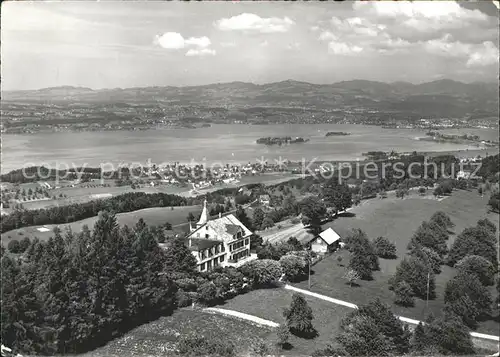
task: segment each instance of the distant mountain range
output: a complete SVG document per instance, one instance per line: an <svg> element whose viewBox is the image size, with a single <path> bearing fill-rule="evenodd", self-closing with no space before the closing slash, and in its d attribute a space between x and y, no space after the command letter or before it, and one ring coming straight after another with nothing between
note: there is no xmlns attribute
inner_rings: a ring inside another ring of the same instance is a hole
<svg viewBox="0 0 500 357"><path fill-rule="evenodd" d="M160 103L182 105L241 108L258 107L298 107L322 109L330 109L363 108L377 110L407 112L418 112L422 114L443 115L459 115L482 112L486 115L498 115L499 89L497 83L464 83L446 79L419 84L413 84L406 82L387 83L363 80L344 81L331 84L314 84L291 80L260 85L242 82L236 82L184 87L175 87L171 86L157 87L101 89L95 90L89 88L66 86L47 88L38 90L6 91L2 92L2 100L19 102L86 103L107 103L127 105Z"/></svg>

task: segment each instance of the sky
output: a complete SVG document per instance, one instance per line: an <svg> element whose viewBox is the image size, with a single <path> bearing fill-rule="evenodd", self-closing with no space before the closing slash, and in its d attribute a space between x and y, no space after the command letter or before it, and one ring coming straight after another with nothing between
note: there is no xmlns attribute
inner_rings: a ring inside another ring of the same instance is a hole
<svg viewBox="0 0 500 357"><path fill-rule="evenodd" d="M160 86L181 86L238 81L265 83L291 79L316 83L331 83L345 80L362 79L387 82L404 81L419 83L446 78L465 82L498 80L499 50L498 11L492 3L459 3L450 1L328 2L143 2L26 2L2 2L1 51L2 90L36 89L64 85L102 88Z"/></svg>

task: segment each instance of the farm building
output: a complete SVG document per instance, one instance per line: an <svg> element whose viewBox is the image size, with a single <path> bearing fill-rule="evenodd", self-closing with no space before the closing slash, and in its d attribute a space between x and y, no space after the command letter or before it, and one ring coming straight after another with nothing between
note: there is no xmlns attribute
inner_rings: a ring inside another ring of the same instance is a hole
<svg viewBox="0 0 500 357"><path fill-rule="evenodd" d="M309 242L311 250L317 253L323 254L334 250L338 248L341 242L341 238L338 233L335 232L332 228L328 228L322 232L316 237Z"/></svg>

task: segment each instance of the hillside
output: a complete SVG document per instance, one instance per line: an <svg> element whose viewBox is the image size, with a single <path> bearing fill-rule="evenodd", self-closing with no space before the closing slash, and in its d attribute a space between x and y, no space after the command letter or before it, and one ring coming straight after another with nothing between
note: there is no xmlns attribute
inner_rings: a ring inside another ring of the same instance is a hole
<svg viewBox="0 0 500 357"><path fill-rule="evenodd" d="M2 102L35 103L50 103L64 105L68 103L107 104L161 104L206 106L239 109L258 106L267 107L288 107L326 109L343 109L351 107L360 107L373 110L392 110L429 115L455 116L474 112L480 109L494 115L498 112L498 86L493 83L465 83L449 80L441 80L420 84L413 84L404 82L386 83L362 80L353 80L324 85L289 80L285 81L258 85L250 83L236 82L184 87L160 87L100 89L96 90L88 88L66 86L24 91L3 91Z"/></svg>

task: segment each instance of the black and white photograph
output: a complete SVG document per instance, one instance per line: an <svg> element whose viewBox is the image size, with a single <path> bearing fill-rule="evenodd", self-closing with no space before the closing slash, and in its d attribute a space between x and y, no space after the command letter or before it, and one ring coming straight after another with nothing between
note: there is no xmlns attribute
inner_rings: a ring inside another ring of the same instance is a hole
<svg viewBox="0 0 500 357"><path fill-rule="evenodd" d="M111 0L43 1L2 1L1 6L0 186L1 190L1 357L69 356L73 357L442 356L500 356L499 176L499 1L460 1L115 1Z"/></svg>

